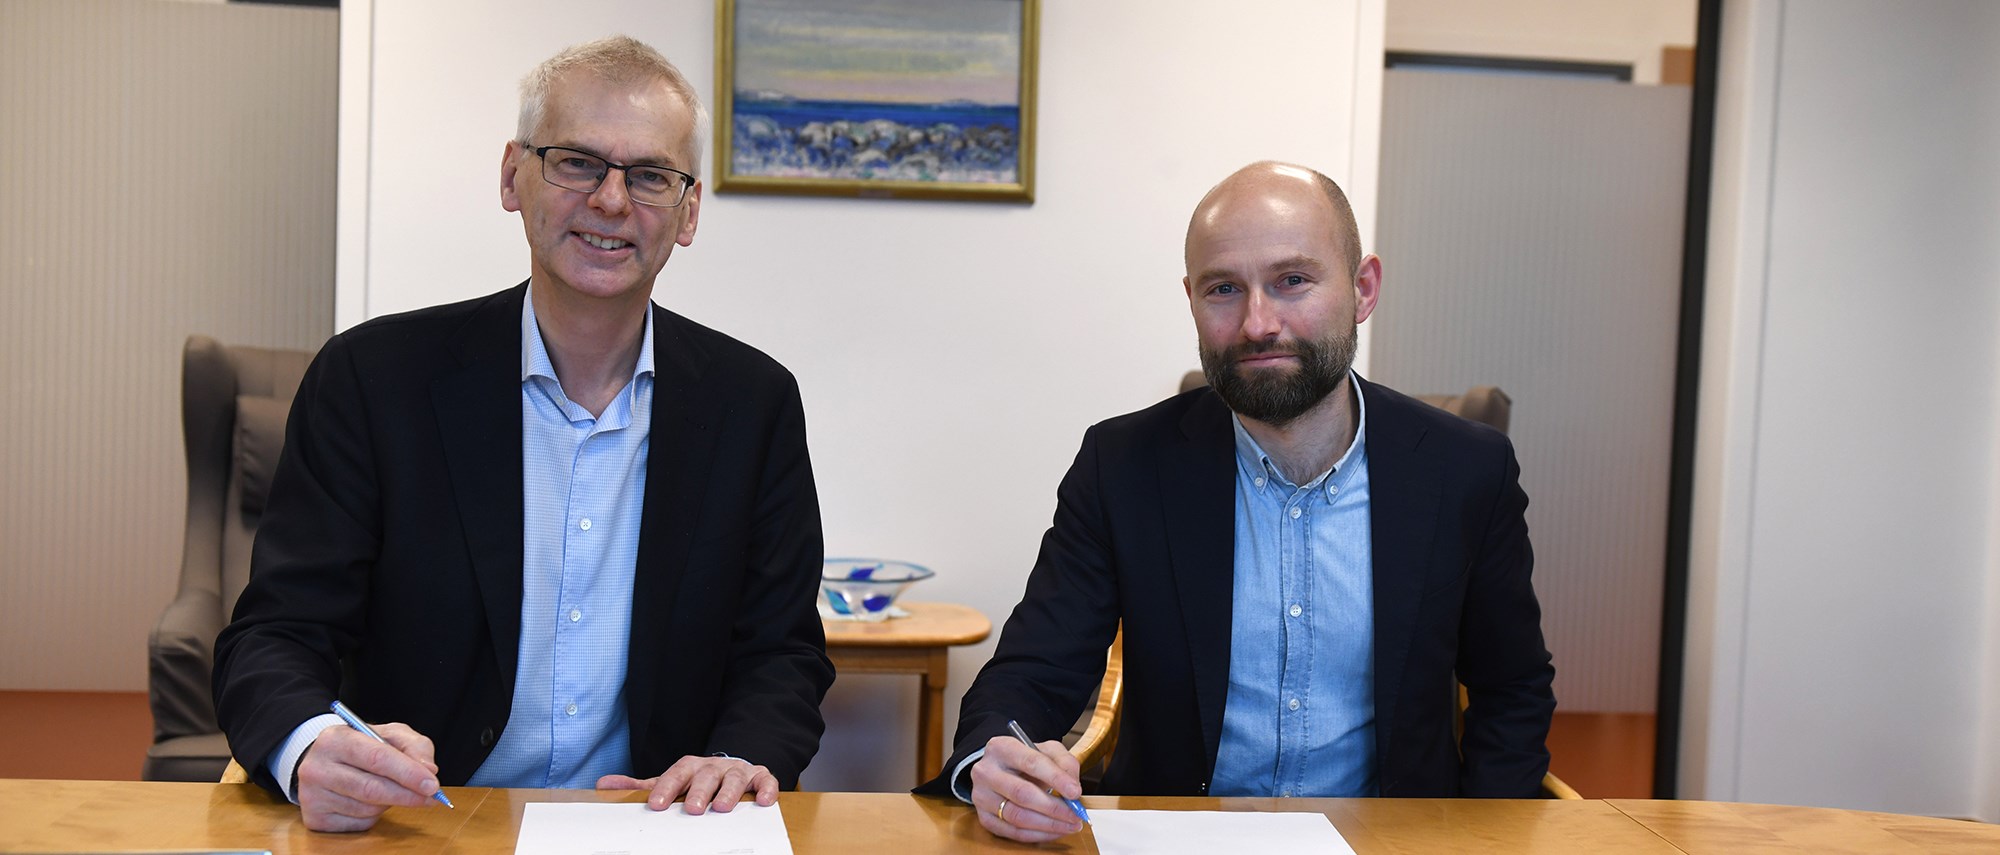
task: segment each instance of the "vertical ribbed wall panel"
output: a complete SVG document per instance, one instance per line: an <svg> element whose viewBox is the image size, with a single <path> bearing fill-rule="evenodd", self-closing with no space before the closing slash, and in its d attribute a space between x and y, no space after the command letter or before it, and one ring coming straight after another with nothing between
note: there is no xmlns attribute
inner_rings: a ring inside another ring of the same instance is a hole
<svg viewBox="0 0 2000 855"><path fill-rule="evenodd" d="M1510 432L1522 465L1545 631L1556 660L1559 708L1572 711L1652 712L1655 706L1689 98L1688 89L1534 77L1391 70L1385 75L1379 244L1386 276L1373 334L1374 378L1408 392L1447 393L1479 384L1498 384L1514 401Z"/></svg>
<svg viewBox="0 0 2000 855"><path fill-rule="evenodd" d="M331 330L337 14L329 10L134 0L6 0L0 14L0 298L0 354L8 378L0 408L7 430L0 452L0 599L9 615L0 625L0 689L138 690L144 687L145 637L176 589L184 518L185 478L179 411L180 353L186 335L203 332L230 343L316 348Z"/></svg>

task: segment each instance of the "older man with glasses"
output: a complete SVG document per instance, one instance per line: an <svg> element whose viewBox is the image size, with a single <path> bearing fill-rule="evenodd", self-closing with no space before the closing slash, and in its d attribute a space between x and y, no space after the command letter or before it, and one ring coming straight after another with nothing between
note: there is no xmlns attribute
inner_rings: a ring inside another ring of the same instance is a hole
<svg viewBox="0 0 2000 855"><path fill-rule="evenodd" d="M814 603L823 540L799 394L793 375L763 353L651 303L655 281L675 247L693 243L703 196L698 167L705 113L685 76L650 47L618 36L570 48L543 63L523 81L518 132L501 159L501 206L520 215L532 256L528 281L485 298L375 319L330 339L301 384L253 554L253 576L218 643L214 685L219 719L237 758L259 784L298 803L312 829L366 830L391 806L426 807L442 785L647 788L655 810L683 798L688 813L731 809L746 794L767 805L796 782L824 730L818 705L833 677ZM327 712L335 699L374 722L379 742Z"/></svg>

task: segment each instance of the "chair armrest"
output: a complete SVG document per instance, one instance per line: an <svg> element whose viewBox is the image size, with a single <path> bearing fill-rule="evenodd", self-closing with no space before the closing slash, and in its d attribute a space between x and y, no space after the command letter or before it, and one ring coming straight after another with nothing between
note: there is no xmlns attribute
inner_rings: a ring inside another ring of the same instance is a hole
<svg viewBox="0 0 2000 855"><path fill-rule="evenodd" d="M216 593L186 588L166 607L148 640L149 698L154 720L154 741L218 732L211 690L214 639L221 630L220 600Z"/></svg>
<svg viewBox="0 0 2000 855"><path fill-rule="evenodd" d="M1541 783L1542 797L1546 798L1572 800L1580 800L1584 798L1573 788L1552 773L1545 773Z"/></svg>
<svg viewBox="0 0 2000 855"><path fill-rule="evenodd" d="M1122 648L1123 636L1121 627L1108 650L1106 666L1089 720L1082 733L1069 748L1078 759L1080 768L1087 777L1094 768L1108 765L1109 757L1116 747L1123 700L1123 663Z"/></svg>

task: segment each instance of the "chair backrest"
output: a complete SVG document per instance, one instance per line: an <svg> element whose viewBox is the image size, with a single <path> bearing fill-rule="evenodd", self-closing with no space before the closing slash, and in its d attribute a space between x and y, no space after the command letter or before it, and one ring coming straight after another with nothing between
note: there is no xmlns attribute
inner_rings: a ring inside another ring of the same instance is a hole
<svg viewBox="0 0 2000 855"><path fill-rule="evenodd" d="M217 739L188 744L218 732L210 689L214 642L249 577L251 547L283 439L287 411L312 354L301 351L226 346L198 334L188 338L183 353L182 412L187 467L188 505L178 591L149 638L148 665L149 700L155 723L155 744L148 754L147 776L186 777L208 751L226 751Z"/></svg>
<svg viewBox="0 0 2000 855"><path fill-rule="evenodd" d="M183 363L183 421L188 477L188 509L180 585L217 593L225 621L249 576L250 550L284 438L284 427L292 399L313 354L307 351L225 346L207 336L195 335L186 340Z"/></svg>
<svg viewBox="0 0 2000 855"><path fill-rule="evenodd" d="M1508 432L1511 413L1511 398L1494 385L1473 386L1464 393L1456 395L1416 395L1419 400L1463 418L1489 425L1503 433Z"/></svg>

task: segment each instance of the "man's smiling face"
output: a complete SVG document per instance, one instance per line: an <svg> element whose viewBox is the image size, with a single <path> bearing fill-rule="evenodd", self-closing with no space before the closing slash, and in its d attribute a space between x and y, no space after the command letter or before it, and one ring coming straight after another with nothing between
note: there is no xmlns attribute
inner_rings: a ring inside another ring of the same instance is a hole
<svg viewBox="0 0 2000 855"><path fill-rule="evenodd" d="M588 194L558 187L544 180L541 159L518 142L512 142L503 156L502 207L521 213L531 252L533 277L537 285L578 297L614 300L650 297L652 285L676 245L690 246L696 231L702 187L697 183L678 207L664 208L636 204L628 197L625 172L611 171L597 190ZM690 108L663 82L655 80L632 83L615 82L579 69L554 82L548 93L546 113L531 142L535 146L561 146L586 151L616 163L658 165L693 172L691 137L694 121Z"/></svg>
<svg viewBox="0 0 2000 855"><path fill-rule="evenodd" d="M1281 428L1309 411L1344 383L1356 349L1357 326L1372 310L1380 269L1372 256L1360 262L1348 258L1341 241L1346 222L1308 172L1279 165L1256 165L1232 175L1207 196L1191 221L1186 243L1187 276L1183 282L1196 324L1201 361L1212 388L1235 413Z"/></svg>

